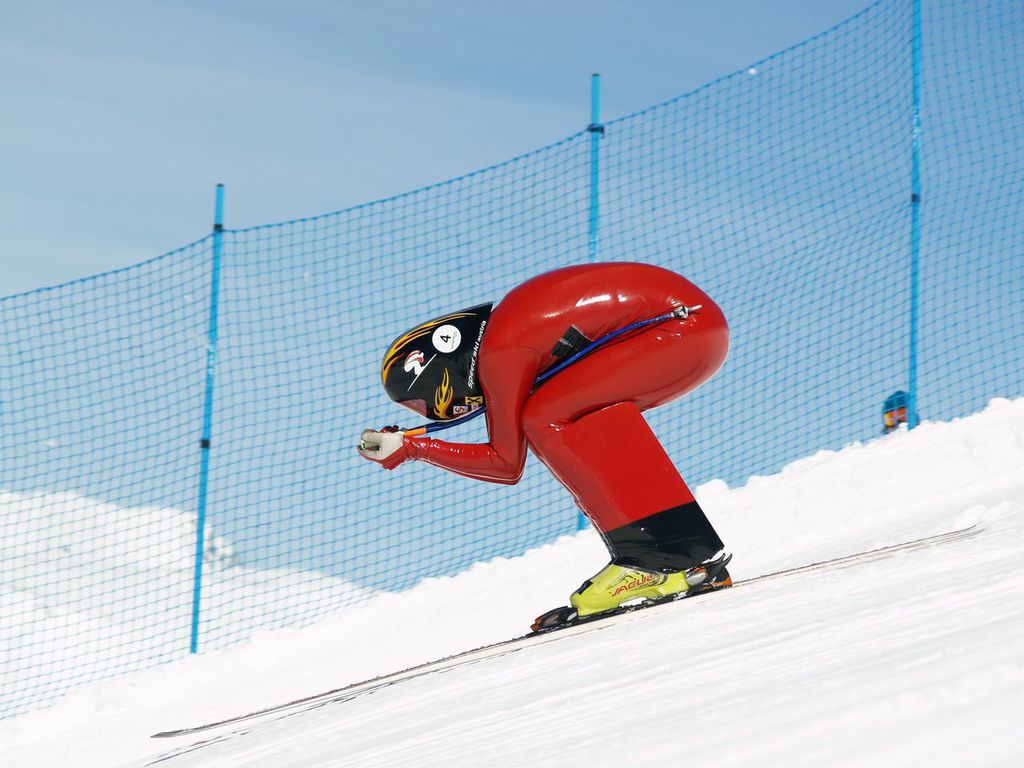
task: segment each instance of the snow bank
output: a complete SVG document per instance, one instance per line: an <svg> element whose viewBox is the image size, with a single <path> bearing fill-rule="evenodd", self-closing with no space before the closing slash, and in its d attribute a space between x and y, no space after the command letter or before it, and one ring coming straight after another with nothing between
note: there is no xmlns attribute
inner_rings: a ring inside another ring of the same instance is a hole
<svg viewBox="0 0 1024 768"><path fill-rule="evenodd" d="M172 509L120 507L71 494L20 494L0 491L0 518L3 522L4 549L0 564L0 684L1 715L36 702L44 702L79 682L141 669L182 657L188 650L191 630L192 592L197 516ZM203 590L202 638L205 645L245 637L251 626L280 627L295 624L305 616L367 599L372 592L323 575L248 569L236 564L231 545L212 531L206 536Z"/></svg>
<svg viewBox="0 0 1024 768"><path fill-rule="evenodd" d="M571 591L607 561L604 549L595 532L585 531L514 558L480 563L456 577L429 579L403 594L383 593L305 629L262 632L244 645L172 663L120 680L82 689L51 707L0 724L0 738L26 766L58 764L74 753L76 766L103 765L157 753L167 745L145 738L157 730L216 719L328 689L522 633L537 613L564 602ZM751 478L743 487L731 489L718 480L700 487L696 494L735 556L733 574L742 577L962 527L977 521L1018 520L1024 512L1024 400L994 400L984 412L949 423L926 423L911 433L901 432L835 452L823 452L788 465L779 475ZM50 737L56 731L66 734L59 743Z"/></svg>
<svg viewBox="0 0 1024 768"><path fill-rule="evenodd" d="M732 489L717 481L702 486L696 494L736 557L731 570L741 577L801 564L811 557L819 559L845 554L852 546L861 550L976 523L981 507L993 505L1024 486L1024 398L1015 400L994 399L983 412L947 423L923 423L911 432L902 430L868 443L853 444L840 451L823 451L788 465L777 476L749 478L743 487Z"/></svg>

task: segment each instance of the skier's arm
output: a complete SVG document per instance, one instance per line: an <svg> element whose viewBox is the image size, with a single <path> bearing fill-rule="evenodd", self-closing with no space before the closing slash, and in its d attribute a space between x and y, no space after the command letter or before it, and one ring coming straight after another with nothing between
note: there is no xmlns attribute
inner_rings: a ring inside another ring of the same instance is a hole
<svg viewBox="0 0 1024 768"><path fill-rule="evenodd" d="M521 413L537 372L540 357L534 349L516 348L485 353L481 352L479 363L479 373L487 410L486 415L490 440L487 444L468 444L454 443L428 438L405 438L404 446L410 458L428 463L466 477L503 484L515 484L521 479L526 457L526 442L521 426Z"/></svg>

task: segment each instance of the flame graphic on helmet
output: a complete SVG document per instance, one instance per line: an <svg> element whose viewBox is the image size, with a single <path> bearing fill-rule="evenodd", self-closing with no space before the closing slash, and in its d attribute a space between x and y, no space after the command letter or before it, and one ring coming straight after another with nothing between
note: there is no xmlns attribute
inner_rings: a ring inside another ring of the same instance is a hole
<svg viewBox="0 0 1024 768"><path fill-rule="evenodd" d="M443 419L448 417L447 409L451 406L454 395L454 391L450 385L450 380L447 368L445 368L440 386L436 389L434 397L434 408L437 418Z"/></svg>

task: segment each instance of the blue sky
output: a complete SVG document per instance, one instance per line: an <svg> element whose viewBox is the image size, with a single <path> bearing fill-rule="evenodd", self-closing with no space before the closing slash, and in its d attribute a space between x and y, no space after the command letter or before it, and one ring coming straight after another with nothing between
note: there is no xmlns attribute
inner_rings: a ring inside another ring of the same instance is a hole
<svg viewBox="0 0 1024 768"><path fill-rule="evenodd" d="M479 2L443 0L429 4L406 2L157 2L4 2L0 27L0 212L0 296L21 292L132 264L203 236L211 225L214 184L227 183L227 226L238 227L319 213L394 194L473 170L573 134L589 121L589 73L603 73L602 118L617 118L726 74L825 29L868 4L866 0L653 0L641 2Z"/></svg>

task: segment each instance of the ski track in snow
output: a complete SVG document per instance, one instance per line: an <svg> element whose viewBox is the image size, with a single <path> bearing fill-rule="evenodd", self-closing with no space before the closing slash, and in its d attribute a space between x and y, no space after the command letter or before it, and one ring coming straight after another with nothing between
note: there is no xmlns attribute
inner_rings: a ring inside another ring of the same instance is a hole
<svg viewBox="0 0 1024 768"><path fill-rule="evenodd" d="M157 764L173 768L365 766L648 765L712 762L716 765L1024 765L1024 734L1017 722L1024 707L1024 601L1019 594L1024 562L1024 411L1023 400L994 402L979 415L805 458L772 477L753 478L740 489L710 482L697 495L734 553L734 576L748 576L981 523L979 536L852 567L774 580L641 614L635 620L408 681L274 722ZM213 720L308 695L519 634L537 612L564 602L568 593L606 561L598 536L589 531L512 559L479 564L457 577L429 580L405 594L384 594L307 629L265 632L246 644L83 689L46 708L0 723L5 766L139 766L219 733L170 741L147 738L155 731Z"/></svg>

